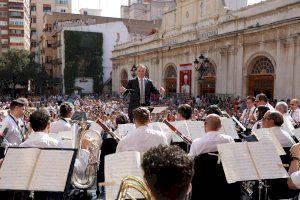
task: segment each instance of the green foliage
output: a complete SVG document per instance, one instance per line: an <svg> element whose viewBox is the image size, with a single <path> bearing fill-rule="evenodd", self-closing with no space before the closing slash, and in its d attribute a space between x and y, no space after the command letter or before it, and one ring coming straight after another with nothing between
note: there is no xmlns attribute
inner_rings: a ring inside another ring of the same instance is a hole
<svg viewBox="0 0 300 200"><path fill-rule="evenodd" d="M65 69L64 74L66 93L69 94L71 93L75 83L75 78L80 77L92 77L94 81L94 92L98 93L100 90L102 84L103 74L102 58L103 52L102 50L103 46L103 37L102 33L85 32L69 31L64 31L65 45Z"/></svg>

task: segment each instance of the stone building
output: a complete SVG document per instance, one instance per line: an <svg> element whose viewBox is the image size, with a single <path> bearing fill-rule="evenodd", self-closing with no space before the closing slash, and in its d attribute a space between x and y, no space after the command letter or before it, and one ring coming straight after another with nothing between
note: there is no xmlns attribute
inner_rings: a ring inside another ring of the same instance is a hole
<svg viewBox="0 0 300 200"><path fill-rule="evenodd" d="M118 45L113 52L113 91L118 92L121 85L125 85L130 77L130 71L133 65L143 62L148 68L148 74L156 86L162 86L166 88L167 93L181 93L185 78L191 86L190 94L194 96L210 94L224 94L243 97L263 92L267 94L269 98L285 99L295 97L300 99L300 78L300 59L299 55L300 49L300 0L269 0L249 6L233 9L229 8L230 1L214 0L176 0L177 5L176 9L165 13L159 32L138 41L133 41ZM203 80L199 81L199 73L195 69L194 61L202 54L207 58L207 64L203 76Z"/></svg>

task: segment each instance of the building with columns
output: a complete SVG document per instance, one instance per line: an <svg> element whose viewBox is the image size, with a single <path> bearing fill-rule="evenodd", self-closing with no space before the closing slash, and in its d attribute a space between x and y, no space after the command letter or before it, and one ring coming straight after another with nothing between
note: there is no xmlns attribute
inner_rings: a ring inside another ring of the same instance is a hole
<svg viewBox="0 0 300 200"><path fill-rule="evenodd" d="M177 0L176 9L166 12L163 16L163 21L158 33L153 34L140 40L130 41L116 46L113 52L112 90L117 93L121 85L125 85L131 77L130 71L133 65L144 63L148 69L148 75L155 85L165 87L167 93L182 93L184 84L189 84L190 95L223 94L244 97L248 95L253 95L263 92L267 94L269 98L285 99L294 97L300 98L299 80L300 70L300 16L300 0L269 0L246 7L244 3L235 4L229 0ZM199 73L195 69L194 62L202 53L208 61L201 81Z"/></svg>

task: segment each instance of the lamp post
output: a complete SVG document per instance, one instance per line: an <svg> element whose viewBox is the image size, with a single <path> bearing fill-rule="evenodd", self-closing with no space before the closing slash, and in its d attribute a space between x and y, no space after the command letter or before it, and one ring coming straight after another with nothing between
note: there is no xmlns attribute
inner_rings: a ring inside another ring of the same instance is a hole
<svg viewBox="0 0 300 200"><path fill-rule="evenodd" d="M137 74L137 68L135 64L134 64L131 69L130 71L131 73L132 78L135 78Z"/></svg>
<svg viewBox="0 0 300 200"><path fill-rule="evenodd" d="M202 53L199 57L199 60L196 58L194 62L195 70L199 72L200 78L199 76L199 81L203 80L204 73L205 73L209 65L209 61L208 58L204 57L204 56Z"/></svg>

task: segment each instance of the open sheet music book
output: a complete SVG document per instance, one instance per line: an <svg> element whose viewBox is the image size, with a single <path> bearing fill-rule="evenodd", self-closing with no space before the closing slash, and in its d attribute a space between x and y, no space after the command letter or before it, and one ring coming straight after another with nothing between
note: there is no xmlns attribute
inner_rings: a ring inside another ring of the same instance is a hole
<svg viewBox="0 0 300 200"><path fill-rule="evenodd" d="M227 182L230 184L239 181L256 180L273 179L284 178L288 178L288 175L274 146L272 143L258 142L252 142L248 143L247 142L243 143L233 143L223 144L217 145L218 150L219 154L225 174Z"/></svg>
<svg viewBox="0 0 300 200"><path fill-rule="evenodd" d="M105 156L105 182L107 183L106 190L106 199L111 200L117 199L117 195L120 187L121 181L124 177L129 176L135 176L141 178L139 179L143 179L143 172L141 166L141 155L139 152L129 151L127 152L123 152L112 154ZM129 190L129 193L133 195L136 198L142 198L142 197L139 193Z"/></svg>
<svg viewBox="0 0 300 200"><path fill-rule="evenodd" d="M54 138L60 141L63 145L63 147L68 148L75 148L75 142L74 135L72 131L62 131L58 133L50 133L49 136Z"/></svg>
<svg viewBox="0 0 300 200"><path fill-rule="evenodd" d="M152 111L151 113L156 114L158 114L166 110L168 107L149 107L154 109Z"/></svg>
<svg viewBox="0 0 300 200"><path fill-rule="evenodd" d="M131 123L126 123L128 124L119 124L118 126L119 136L120 134L121 138L126 137L126 136L131 134L132 132L136 130L136 128L135 124Z"/></svg>
<svg viewBox="0 0 300 200"><path fill-rule="evenodd" d="M259 141L268 138L270 138L275 146L279 155L284 155L286 154L281 144L286 144L285 148L286 147L291 147L295 142L292 137L288 134L289 135L283 135L280 130L281 129L273 128L261 128L263 129L258 129L253 131Z"/></svg>
<svg viewBox="0 0 300 200"><path fill-rule="evenodd" d="M67 187L71 177L76 156L77 150L69 149L50 149L28 148L9 148L6 155L3 163L0 169L0 190L44 191L60 192L64 192Z"/></svg>
<svg viewBox="0 0 300 200"><path fill-rule="evenodd" d="M232 137L234 139L239 139L239 137L237 133L237 132L233 119L229 118L222 117L221 119L222 127L220 131L222 132L222 134L228 135Z"/></svg>
<svg viewBox="0 0 300 200"><path fill-rule="evenodd" d="M193 140L203 136L205 134L204 127L204 122L202 121L197 121L185 120L181 120L183 121L178 121L170 122L177 130L186 136L193 139ZM173 142L182 142L183 140L178 135L174 134L173 137Z"/></svg>

